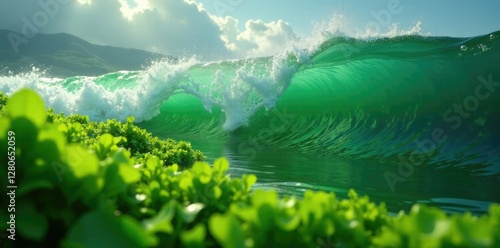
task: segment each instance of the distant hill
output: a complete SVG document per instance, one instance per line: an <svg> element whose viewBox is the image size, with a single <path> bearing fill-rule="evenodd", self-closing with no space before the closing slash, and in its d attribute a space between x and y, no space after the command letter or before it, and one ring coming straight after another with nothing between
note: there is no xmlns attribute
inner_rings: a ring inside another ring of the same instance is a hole
<svg viewBox="0 0 500 248"><path fill-rule="evenodd" d="M75 36L63 33L59 34L38 34L26 44L20 44L18 53L15 52L7 36L12 31L4 30L0 30L0 71L12 71L16 73L23 71L34 66L43 69L50 69L49 75L60 77L66 77L79 75L86 76L100 75L111 72L122 70L140 70L143 65L147 65L152 60L164 57L167 57L160 54L152 53L136 49L129 49L107 46L101 46L90 43Z"/></svg>

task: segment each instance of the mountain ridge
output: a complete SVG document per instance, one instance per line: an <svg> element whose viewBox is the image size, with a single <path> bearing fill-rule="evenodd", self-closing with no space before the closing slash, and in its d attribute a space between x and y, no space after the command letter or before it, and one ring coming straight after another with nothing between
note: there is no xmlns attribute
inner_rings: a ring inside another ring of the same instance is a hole
<svg viewBox="0 0 500 248"><path fill-rule="evenodd" d="M0 72L4 73L7 72L18 73L28 71L34 66L43 70L48 69L48 75L56 77L87 76L95 76L122 70L140 70L152 61L167 57L172 59L173 57L131 48L123 48L111 46L105 46L93 44L78 37L67 33L47 34L39 33L34 38L29 39L27 43L19 43L17 52L8 36L24 38L21 34L8 30L0 29Z"/></svg>

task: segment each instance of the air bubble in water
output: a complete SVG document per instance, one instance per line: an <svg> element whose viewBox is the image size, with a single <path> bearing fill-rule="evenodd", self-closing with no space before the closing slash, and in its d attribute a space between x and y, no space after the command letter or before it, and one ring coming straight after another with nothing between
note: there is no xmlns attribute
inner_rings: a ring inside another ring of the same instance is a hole
<svg viewBox="0 0 500 248"><path fill-rule="evenodd" d="M468 47L464 45L463 45L460 47L461 51L465 51L463 52L467 51Z"/></svg>
<svg viewBox="0 0 500 248"><path fill-rule="evenodd" d="M482 44L478 45L478 48L483 52L490 50L489 49L486 45Z"/></svg>

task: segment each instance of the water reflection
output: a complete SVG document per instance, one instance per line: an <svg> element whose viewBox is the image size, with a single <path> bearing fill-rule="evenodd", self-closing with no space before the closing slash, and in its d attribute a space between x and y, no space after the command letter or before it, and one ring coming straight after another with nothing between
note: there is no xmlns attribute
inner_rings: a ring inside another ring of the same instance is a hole
<svg viewBox="0 0 500 248"><path fill-rule="evenodd" d="M361 195L369 195L370 199L378 203L385 202L388 208L393 214L402 210L409 211L412 205L416 203L424 203L442 208L449 213L469 211L476 214L486 213L491 202L500 202L500 181L497 176L480 175L477 170L485 166L480 164L470 164L458 167L450 164L443 164L439 166L416 166L413 174L402 182L395 183L395 191L392 192L384 176L387 171L398 171L399 161L389 158L383 163L367 159L351 159L320 155L298 153L293 150L261 145L255 148L254 154L247 149L239 149L237 145L243 143L236 134L227 140L204 139L200 137L192 137L188 139L169 134L170 138L189 140L195 149L203 151L209 163L220 157L226 157L230 162L230 174L235 177L239 177L244 174L254 174L259 178L254 188L275 189L281 194L292 194L301 197L306 190L317 190L333 192L340 198L346 198L349 189L354 189Z"/></svg>

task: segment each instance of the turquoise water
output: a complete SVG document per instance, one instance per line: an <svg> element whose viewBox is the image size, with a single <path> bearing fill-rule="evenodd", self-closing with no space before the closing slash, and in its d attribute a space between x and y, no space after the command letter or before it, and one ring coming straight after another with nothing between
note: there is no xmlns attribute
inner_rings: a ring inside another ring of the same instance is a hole
<svg viewBox="0 0 500 248"><path fill-rule="evenodd" d="M179 62L161 61L142 71L113 73L97 77L76 77L65 79L52 79L32 74L4 77L0 89L8 93L22 86L34 88L41 93L48 105L66 113L88 114L93 121L114 118L122 120L133 114L141 125L157 136L187 140L206 154L208 162L225 155L231 162L231 174L236 176L246 173L256 174L259 179L257 187L277 189L281 193L299 194L308 189L331 191L343 197L351 187L379 202L384 201L392 212L407 208L415 202L423 202L441 207L450 212L485 212L490 202L500 202L500 115L500 31L482 36L466 38L406 36L368 40L345 38L330 38L312 49L293 49L273 57L204 63L190 59Z"/></svg>

